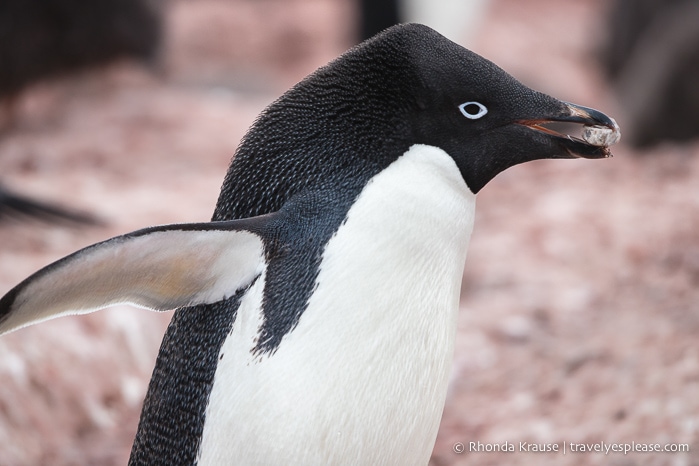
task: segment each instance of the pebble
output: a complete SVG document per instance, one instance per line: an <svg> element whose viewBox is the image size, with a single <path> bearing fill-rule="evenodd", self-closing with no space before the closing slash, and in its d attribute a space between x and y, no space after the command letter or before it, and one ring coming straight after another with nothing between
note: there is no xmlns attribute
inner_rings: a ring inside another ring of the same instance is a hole
<svg viewBox="0 0 699 466"><path fill-rule="evenodd" d="M583 127L582 136L586 142L592 145L606 147L615 144L620 140L621 134L618 125L614 121L614 127L610 128L605 126L587 125Z"/></svg>

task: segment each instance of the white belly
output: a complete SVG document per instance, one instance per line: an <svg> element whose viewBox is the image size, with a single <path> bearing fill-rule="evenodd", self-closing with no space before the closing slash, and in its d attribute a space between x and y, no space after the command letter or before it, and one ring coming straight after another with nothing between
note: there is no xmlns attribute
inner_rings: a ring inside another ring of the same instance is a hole
<svg viewBox="0 0 699 466"><path fill-rule="evenodd" d="M464 182L453 160L443 150L418 144L368 183L342 225L325 249L316 289L296 328L284 337L276 353L259 358L250 354L261 321L260 306L264 275L254 284L242 302L231 333L223 346L208 406L200 452L199 465L239 464L243 465L428 464L443 409L452 354L462 272L474 216L475 198Z"/></svg>

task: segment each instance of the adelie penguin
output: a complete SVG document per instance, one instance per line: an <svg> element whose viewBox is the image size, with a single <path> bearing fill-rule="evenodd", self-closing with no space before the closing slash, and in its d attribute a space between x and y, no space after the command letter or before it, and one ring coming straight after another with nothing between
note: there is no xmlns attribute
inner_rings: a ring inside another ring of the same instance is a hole
<svg viewBox="0 0 699 466"><path fill-rule="evenodd" d="M498 173L514 165L536 159L606 158L619 130L613 120L598 111L560 101L526 87L492 63L420 25L398 25L357 46L297 84L262 113L242 141L225 179L212 223L169 225L144 229L85 248L42 269L18 285L0 300L0 332L7 332L60 315L85 313L123 302L158 311L178 308L166 333L146 397L130 461L132 465L428 464L445 400L454 343L461 277L473 223L476 194ZM586 127L586 141L546 128L547 122L570 122Z"/></svg>

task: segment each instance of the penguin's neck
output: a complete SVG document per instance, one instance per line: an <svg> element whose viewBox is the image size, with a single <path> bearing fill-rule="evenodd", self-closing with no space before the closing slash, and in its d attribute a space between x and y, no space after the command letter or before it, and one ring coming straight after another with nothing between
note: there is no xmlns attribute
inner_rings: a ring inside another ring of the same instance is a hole
<svg viewBox="0 0 699 466"><path fill-rule="evenodd" d="M324 248L315 290L296 327L283 338L276 352L259 358L250 352L261 320L264 274L243 298L232 331L223 345L206 414L199 464L426 464L429 460L444 405L455 334L461 277L474 217L475 197L469 190L452 158L439 148L417 144L367 183L340 227Z"/></svg>

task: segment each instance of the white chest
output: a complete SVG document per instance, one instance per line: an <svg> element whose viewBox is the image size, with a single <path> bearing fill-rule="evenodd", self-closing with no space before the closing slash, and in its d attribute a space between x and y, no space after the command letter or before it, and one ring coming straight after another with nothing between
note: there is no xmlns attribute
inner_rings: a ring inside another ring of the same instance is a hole
<svg viewBox="0 0 699 466"><path fill-rule="evenodd" d="M232 331L224 344L208 406L200 452L199 465L251 464L427 464L432 450L444 403L452 354L462 272L474 216L475 198L464 182L453 160L443 150L418 144L369 182L347 215L347 220L325 247L316 289L296 328L286 335L275 353L260 359L249 354L261 322L260 304L264 280L264 273L243 299Z"/></svg>

